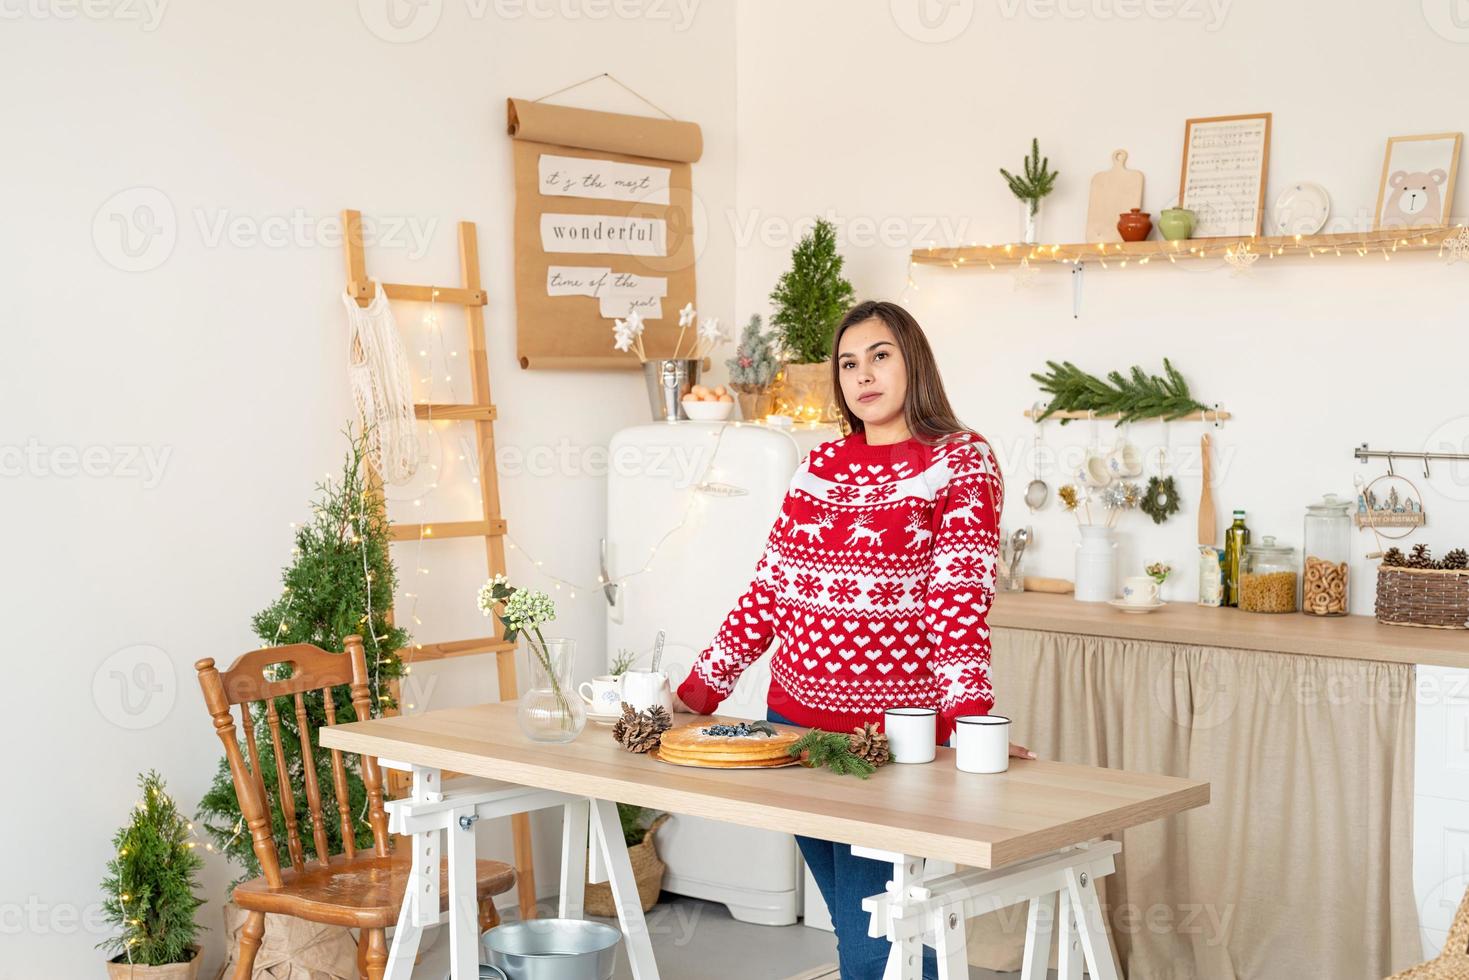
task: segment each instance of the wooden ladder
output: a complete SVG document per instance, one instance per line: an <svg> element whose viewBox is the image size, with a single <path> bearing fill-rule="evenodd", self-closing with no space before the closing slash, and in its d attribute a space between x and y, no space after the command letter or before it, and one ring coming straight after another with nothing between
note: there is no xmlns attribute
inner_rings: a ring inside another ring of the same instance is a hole
<svg viewBox="0 0 1469 980"><path fill-rule="evenodd" d="M465 307L473 401L466 404L414 404L416 418L438 421L473 421L476 434L478 476L482 503L480 520L391 525L393 542L484 537L489 576L505 573L504 538L507 526L500 513L500 499L494 457L494 423L498 412L492 402L483 313L488 298L481 286L475 223L462 220L458 225L462 287L381 283L388 299L450 303ZM414 646L408 662L415 663L486 653L496 653L498 681L501 700L508 691L514 697L518 691L515 662L516 643L505 641L498 619L493 619L493 635ZM528 813L511 815L520 918L529 919L536 917L532 840ZM366 306L376 291L367 274L359 210L343 210L347 268L347 292L361 306ZM381 494L381 484L374 473L374 492Z"/></svg>

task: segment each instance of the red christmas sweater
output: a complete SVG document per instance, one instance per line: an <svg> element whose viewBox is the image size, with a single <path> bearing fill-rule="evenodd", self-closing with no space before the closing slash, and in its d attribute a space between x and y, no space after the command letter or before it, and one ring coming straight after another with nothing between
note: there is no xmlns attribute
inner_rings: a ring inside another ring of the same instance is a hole
<svg viewBox="0 0 1469 980"><path fill-rule="evenodd" d="M772 657L768 705L797 724L845 733L865 722L881 723L884 708L908 705L938 708L937 741L946 743L957 715L989 713L993 705L987 615L994 593L1003 489L1000 469L986 440L965 431L932 448L914 440L873 447L858 433L817 446L797 468L752 580L678 689L679 697L696 712L711 713L731 693L740 674L777 639L781 643Z"/></svg>

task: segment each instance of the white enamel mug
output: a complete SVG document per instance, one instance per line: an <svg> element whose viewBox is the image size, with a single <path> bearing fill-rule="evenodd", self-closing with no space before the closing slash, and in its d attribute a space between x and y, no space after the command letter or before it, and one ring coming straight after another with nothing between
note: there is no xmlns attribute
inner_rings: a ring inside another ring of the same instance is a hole
<svg viewBox="0 0 1469 980"><path fill-rule="evenodd" d="M1010 718L998 715L966 715L955 718L956 748L955 760L957 768L964 772L993 774L1007 771L1009 766Z"/></svg>
<svg viewBox="0 0 1469 980"><path fill-rule="evenodd" d="M934 760L936 753L936 709L913 706L887 708L884 712L884 731L887 736L890 756L893 761L899 763L928 763Z"/></svg>

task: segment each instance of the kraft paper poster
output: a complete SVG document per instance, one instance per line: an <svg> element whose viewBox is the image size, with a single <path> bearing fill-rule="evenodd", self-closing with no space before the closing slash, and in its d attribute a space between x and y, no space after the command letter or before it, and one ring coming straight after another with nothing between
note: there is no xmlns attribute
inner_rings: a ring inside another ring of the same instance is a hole
<svg viewBox="0 0 1469 980"><path fill-rule="evenodd" d="M516 198L514 232L518 358L523 368L639 369L637 358L613 349L612 321L638 309L645 319L644 346L650 356L671 356L678 332L677 310L696 301L691 163L702 155L702 135L694 123L577 109L510 98L507 108L514 164Z"/></svg>

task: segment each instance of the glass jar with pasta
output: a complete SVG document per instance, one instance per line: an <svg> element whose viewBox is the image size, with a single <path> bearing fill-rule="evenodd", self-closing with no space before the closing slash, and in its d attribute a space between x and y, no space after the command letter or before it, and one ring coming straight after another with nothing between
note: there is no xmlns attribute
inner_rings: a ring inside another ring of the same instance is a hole
<svg viewBox="0 0 1469 980"><path fill-rule="evenodd" d="M1349 589L1348 574L1352 528L1349 502L1327 493L1322 500L1307 507L1303 536L1304 569L1301 588L1301 611L1307 615L1328 616L1348 615Z"/></svg>
<svg viewBox="0 0 1469 980"><path fill-rule="evenodd" d="M1258 544L1246 545L1241 563L1239 607L1242 611L1261 613L1290 613L1297 611L1297 590L1298 576L1294 550L1291 546L1278 544L1273 536L1266 535Z"/></svg>

